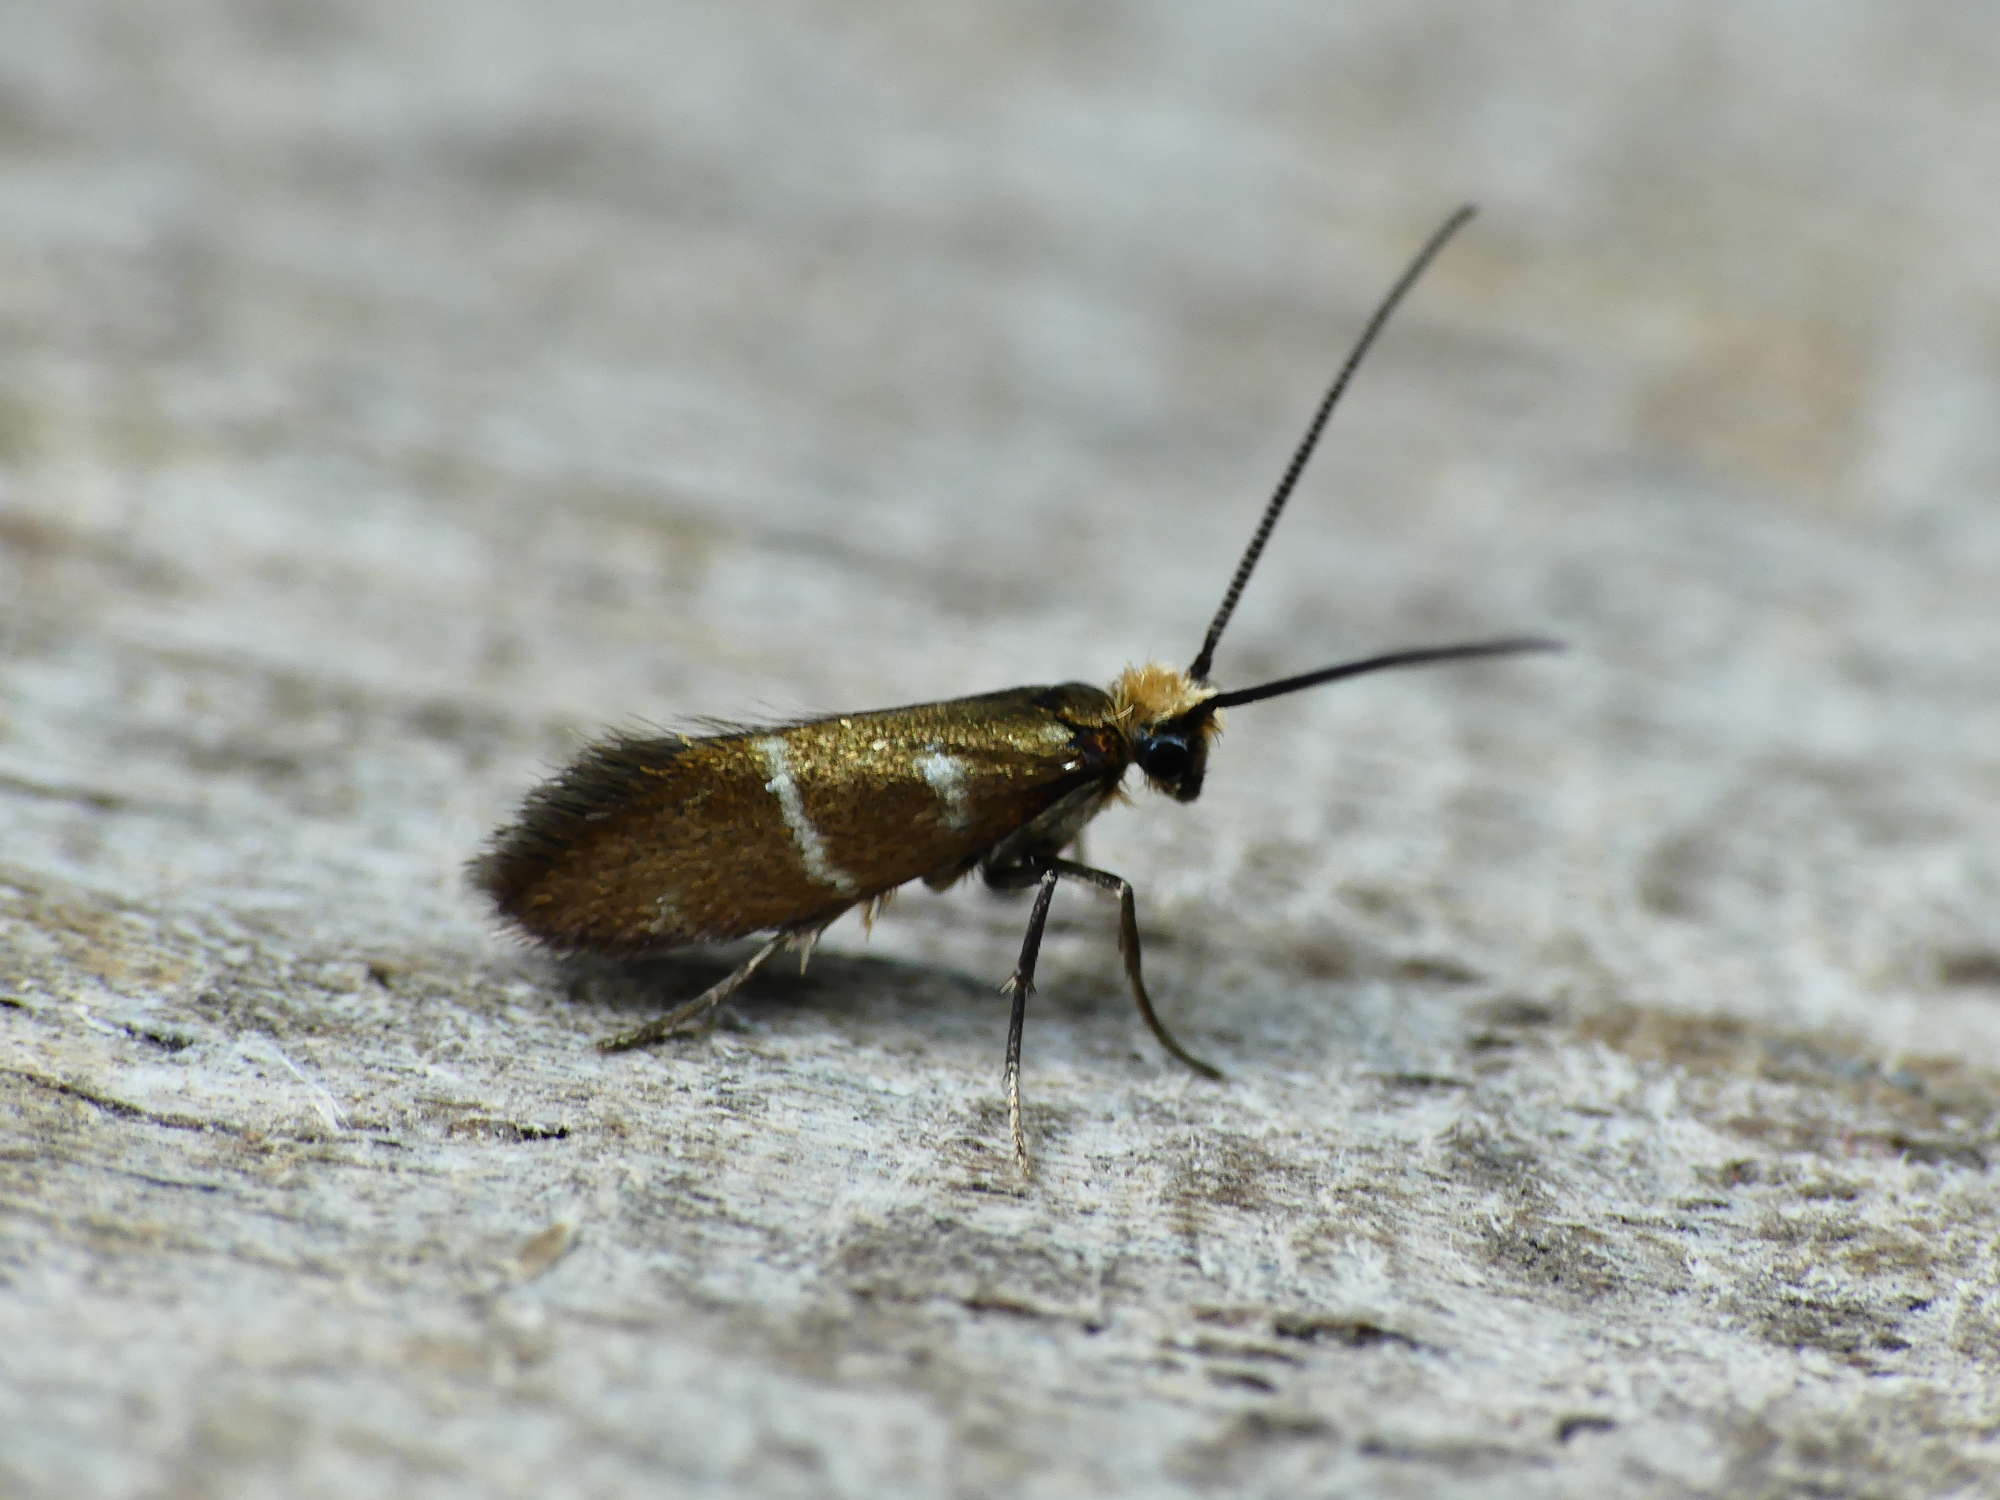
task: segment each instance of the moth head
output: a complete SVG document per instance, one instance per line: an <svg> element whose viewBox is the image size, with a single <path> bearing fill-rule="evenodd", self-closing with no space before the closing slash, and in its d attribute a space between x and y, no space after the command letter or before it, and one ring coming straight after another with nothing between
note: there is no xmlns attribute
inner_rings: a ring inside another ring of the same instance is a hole
<svg viewBox="0 0 2000 1500"><path fill-rule="evenodd" d="M1180 670L1157 663L1127 669L1112 686L1114 710L1132 747L1133 760L1153 787L1181 802L1193 802L1202 789L1209 742L1222 726L1211 702L1216 690L1198 683Z"/></svg>

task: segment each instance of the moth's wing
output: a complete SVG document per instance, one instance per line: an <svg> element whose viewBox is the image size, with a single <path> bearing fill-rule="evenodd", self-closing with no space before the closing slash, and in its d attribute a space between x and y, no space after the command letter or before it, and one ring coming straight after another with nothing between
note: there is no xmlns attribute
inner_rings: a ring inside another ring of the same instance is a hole
<svg viewBox="0 0 2000 1500"><path fill-rule="evenodd" d="M501 830L470 872L506 917L534 939L563 950L630 951L736 938L758 931L819 926L848 908L916 878L967 869L983 851L1060 801L1095 785L1111 796L1126 763L1107 695L1085 684L1032 688L702 737L607 738L529 796L515 824Z"/></svg>
<svg viewBox="0 0 2000 1500"><path fill-rule="evenodd" d="M634 952L743 935L759 928L716 920L732 885L753 884L772 858L771 795L744 731L706 737L614 735L590 745L563 771L528 794L514 822L498 830L468 873L508 921L530 938L564 952Z"/></svg>
<svg viewBox="0 0 2000 1500"><path fill-rule="evenodd" d="M1111 701L1101 690L1080 684L1015 689L974 697L815 721L791 731L785 740L804 815L831 863L863 895L877 895L916 878L961 874L987 850L1061 802L1094 789L1110 797L1125 769L1124 741L1113 726Z"/></svg>

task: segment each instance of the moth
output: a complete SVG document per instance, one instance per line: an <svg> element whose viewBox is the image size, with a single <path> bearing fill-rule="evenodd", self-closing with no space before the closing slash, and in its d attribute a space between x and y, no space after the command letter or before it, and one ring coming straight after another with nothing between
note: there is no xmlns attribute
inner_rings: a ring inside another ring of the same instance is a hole
<svg viewBox="0 0 2000 1500"><path fill-rule="evenodd" d="M1204 1077L1222 1075L1179 1043L1159 1017L1144 982L1133 886L1121 876L1066 857L1085 825L1114 799L1134 766L1150 787L1183 804L1199 797L1222 711L1366 673L1425 664L1558 649L1550 639L1517 637L1388 652L1241 689L1220 690L1209 679L1213 653L1341 394L1398 303L1474 210L1462 207L1437 229L1382 299L1327 389L1241 557L1192 663L1184 670L1158 663L1127 668L1107 689L1079 682L1012 688L976 696L698 735L607 736L534 791L470 866L470 878L518 933L558 953L632 955L762 935L763 942L722 980L645 1024L599 1043L611 1052L653 1044L713 1011L786 944L807 952L827 925L857 907L870 917L890 892L914 880L940 890L976 871L995 889L1036 889L1017 963L1001 991L1012 996L1003 1075L1013 1149L1024 1170L1028 1163L1019 1080L1024 1017L1052 899L1060 882L1071 880L1117 897L1123 972L1143 1022L1167 1053Z"/></svg>

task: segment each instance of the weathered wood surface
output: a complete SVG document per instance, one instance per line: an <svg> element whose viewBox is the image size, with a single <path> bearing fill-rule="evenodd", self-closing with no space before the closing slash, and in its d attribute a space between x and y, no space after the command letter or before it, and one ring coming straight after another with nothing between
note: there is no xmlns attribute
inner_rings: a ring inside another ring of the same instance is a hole
<svg viewBox="0 0 2000 1500"><path fill-rule="evenodd" d="M17 1496L695 1493L1970 1494L2000 1487L2000 1139L2000 196L2000 37L1985 6L916 8L21 2L0 49L0 1182L0 1491ZM1144 801L1093 831L1092 856L1137 880L1161 1006L1230 1081L1190 1079L1149 1045L1121 994L1108 905L1064 893L1027 1042L1034 1182L1012 1175L998 1090L1005 975L1024 909L973 889L900 901L873 935L836 928L807 978L763 978L710 1039L609 1059L588 1044L720 972L726 953L577 981L495 939L458 881L458 864L540 769L604 721L876 705L1185 658L1318 383L1402 257L1461 195L1487 212L1422 289L1356 390L1221 655L1225 682L1438 638L1533 627L1565 634L1572 656L1375 680L1236 714L1196 807Z"/></svg>

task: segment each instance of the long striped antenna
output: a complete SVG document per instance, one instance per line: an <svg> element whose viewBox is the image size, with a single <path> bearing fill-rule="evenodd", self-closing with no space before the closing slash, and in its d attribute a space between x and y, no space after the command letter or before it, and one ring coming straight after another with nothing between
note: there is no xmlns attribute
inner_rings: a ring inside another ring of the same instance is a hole
<svg viewBox="0 0 2000 1500"><path fill-rule="evenodd" d="M1204 717L1217 711L1287 694L1334 681L1380 671L1429 664L1495 656L1563 651L1563 643L1550 638L1527 636L1433 647L1403 650L1336 665L1257 686L1221 693L1201 701L1194 712Z"/></svg>
<svg viewBox="0 0 2000 1500"><path fill-rule="evenodd" d="M1207 682L1216 646L1277 522L1317 444L1331 414L1366 353L1401 300L1451 238L1474 216L1475 208L1468 204L1455 211L1432 235L1379 304L1333 380L1286 469L1238 565L1188 675L1198 682Z"/></svg>

